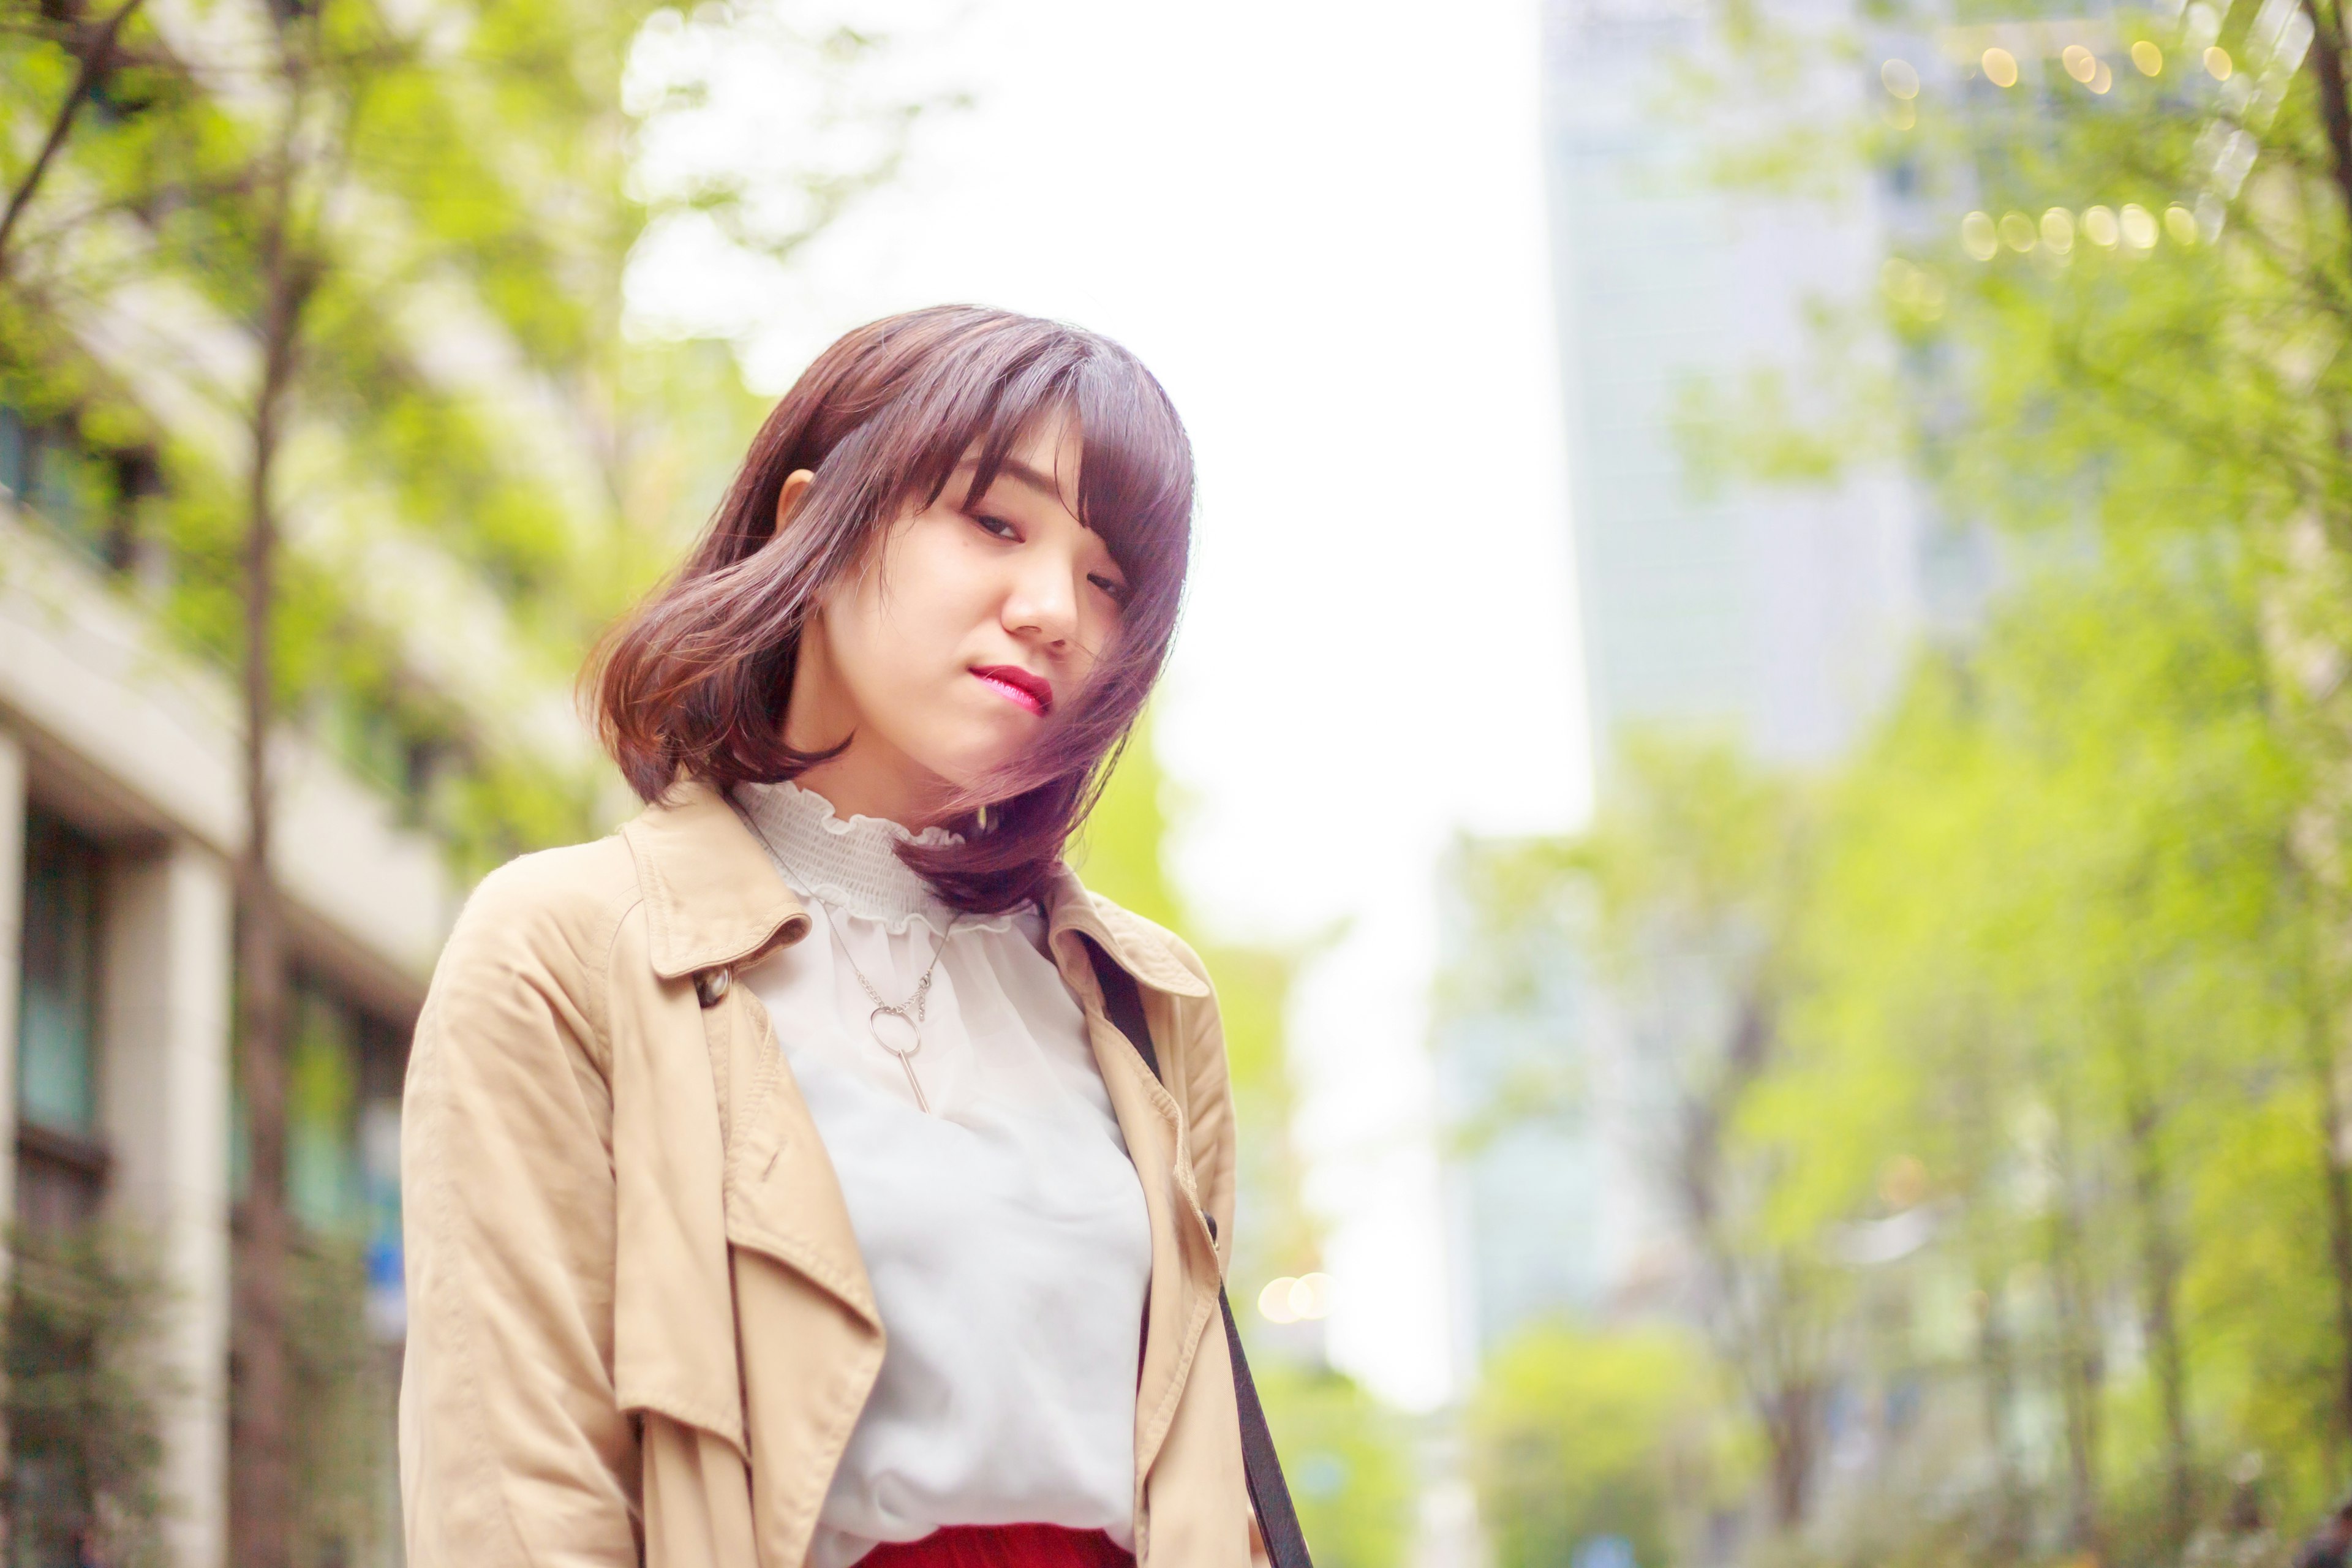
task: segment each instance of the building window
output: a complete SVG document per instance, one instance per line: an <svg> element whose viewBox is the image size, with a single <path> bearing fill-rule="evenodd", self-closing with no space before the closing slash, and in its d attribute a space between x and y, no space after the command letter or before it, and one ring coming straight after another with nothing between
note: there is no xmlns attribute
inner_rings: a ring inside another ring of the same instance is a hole
<svg viewBox="0 0 2352 1568"><path fill-rule="evenodd" d="M100 447L86 439L72 414L47 419L29 418L25 412L0 403L0 489L21 508L45 521L55 532L98 564L118 571L163 571L165 563L142 537L140 515L143 501L162 491L161 469L153 453L146 448Z"/></svg>
<svg viewBox="0 0 2352 1568"><path fill-rule="evenodd" d="M96 1129L102 857L98 846L37 809L27 814L16 1064L18 1139L17 1218L37 1228L66 1226L92 1217L104 1184L107 1160Z"/></svg>
<svg viewBox="0 0 2352 1568"><path fill-rule="evenodd" d="M400 1091L407 1045L405 1030L352 1004L329 984L308 974L298 979L288 1089L288 1199L304 1235L359 1244L366 1270L366 1314L371 1332L378 1340L396 1342L404 1334L398 1173Z"/></svg>
<svg viewBox="0 0 2352 1568"><path fill-rule="evenodd" d="M33 432L17 410L0 403L0 489L5 489L12 499L22 501L29 495L37 452Z"/></svg>
<svg viewBox="0 0 2352 1568"><path fill-rule="evenodd" d="M334 994L313 983L298 981L295 990L287 1090L287 1168L289 1205L303 1231L316 1237L343 1236L352 1228L357 1205L355 1117L358 1018Z"/></svg>
<svg viewBox="0 0 2352 1568"><path fill-rule="evenodd" d="M0 407L0 484L19 505L37 514L73 543L94 553L102 549L100 500L104 479L68 421L32 419L17 409Z"/></svg>

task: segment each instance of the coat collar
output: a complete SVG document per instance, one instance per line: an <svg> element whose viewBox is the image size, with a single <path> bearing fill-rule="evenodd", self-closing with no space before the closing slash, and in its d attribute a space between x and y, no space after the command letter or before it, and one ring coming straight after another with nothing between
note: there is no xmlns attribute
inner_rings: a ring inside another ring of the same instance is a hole
<svg viewBox="0 0 2352 1568"><path fill-rule="evenodd" d="M701 781L682 781L621 830L636 863L647 919L650 955L657 975L673 980L708 969L735 965L805 936L811 925L801 899L782 879L757 839L718 789ZM1087 892L1068 867L1055 866L1044 899L1050 945L1059 949L1066 931L1089 936L1141 984L1160 992L1195 997L1208 994L1208 985L1180 959L1173 940L1157 927Z"/></svg>
<svg viewBox="0 0 2352 1568"><path fill-rule="evenodd" d="M801 900L779 876L754 837L718 790L700 781L683 781L622 829L636 865L647 921L650 955L656 973L665 980L734 964L806 935L811 923Z"/></svg>
<svg viewBox="0 0 2352 1568"><path fill-rule="evenodd" d="M1168 994L1193 997L1209 995L1210 986L1179 958L1175 939L1157 926L1087 890L1068 866L1056 864L1045 896L1049 946L1060 952L1066 931L1088 936L1141 985Z"/></svg>

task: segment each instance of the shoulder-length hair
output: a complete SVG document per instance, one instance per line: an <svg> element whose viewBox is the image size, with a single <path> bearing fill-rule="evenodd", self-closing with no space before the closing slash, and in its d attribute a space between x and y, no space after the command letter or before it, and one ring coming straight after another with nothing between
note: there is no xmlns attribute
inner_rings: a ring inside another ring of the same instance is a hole
<svg viewBox="0 0 2352 1568"><path fill-rule="evenodd" d="M977 457L970 494L982 493L1023 439L1057 412L1074 419L1082 448L1076 488L1079 520L1105 541L1129 587L1118 630L1075 700L1061 705L1025 752L950 805L960 845L901 847L900 855L954 908L995 913L1035 899L1096 796L1163 665L1176 622L1189 552L1194 484L1191 444L1169 397L1134 354L1102 337L1055 322L974 307L938 307L887 318L848 332L815 360L769 416L704 537L683 565L603 639L582 680L598 734L638 796L652 803L685 776L720 787L789 779L835 752L803 752L784 744L783 721L803 627L835 585L875 561L890 524L937 501L968 453ZM788 475L801 468L815 476L786 530L777 534L778 500Z"/></svg>

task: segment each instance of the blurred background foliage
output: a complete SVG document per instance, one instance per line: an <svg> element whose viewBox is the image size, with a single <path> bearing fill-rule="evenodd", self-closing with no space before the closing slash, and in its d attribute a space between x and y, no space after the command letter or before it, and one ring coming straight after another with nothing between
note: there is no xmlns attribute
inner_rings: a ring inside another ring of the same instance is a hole
<svg viewBox="0 0 2352 1568"><path fill-rule="evenodd" d="M1624 735L1593 826L1575 839L1471 847L1461 882L1491 934L1554 928L1593 963L1628 1033L1663 1069L1645 1140L1680 1264L1673 1302L1617 1302L1605 1323L1547 1331L1490 1358L1473 1409L1481 1494L1501 1562L1561 1562L1612 1536L1642 1562L1716 1560L1731 1528L1769 1558L1822 1563L2281 1562L2352 1479L2352 1001L2346 847L2352 619L2351 124L2344 111L2342 13L2324 4L2063 12L1964 3L1882 5L1835 28L1761 6L1723 13L1720 52L1687 62L1675 102L1705 126L1706 177L1742 190L1832 195L1874 182L1937 217L1899 236L1864 308L1819 307L1810 360L1687 389L1685 456L1716 483L1811 486L1874 464L1916 475L1937 528L1993 563L1979 602L1941 618L1864 742L1832 768L1772 769L1720 732ZM1732 1426L1709 1486L1671 1473L1670 1413L1683 1401ZM1440 1000L1457 1010L1541 986L1549 946L1524 941L1521 972L1486 953ZM1623 1337L1661 1318L1704 1327L1703 1346L1635 1352ZM2027 47L2040 24L2098 29L2102 49ZM1832 1450L1858 1430L1895 1459L1849 1472Z"/></svg>
<svg viewBox="0 0 2352 1568"><path fill-rule="evenodd" d="M147 1240L116 1229L94 1227L67 1235L17 1232L11 1236L12 1266L5 1320L5 1418L11 1454L4 1488L14 1562L39 1563L98 1561L141 1568L166 1562L157 1531L159 1515L157 1408L173 1392L152 1352L154 1333L169 1303L148 1257Z"/></svg>
<svg viewBox="0 0 2352 1568"><path fill-rule="evenodd" d="M1465 1415L1473 1476L1486 1503L1494 1560L1505 1568L1573 1562L1587 1542L1618 1541L1637 1563L1666 1562L1674 1552L1676 1520L1694 1506L1734 1497L1752 1467L1738 1448L1738 1432L1725 1421L1706 1351L1672 1328L1653 1325L1601 1331L1539 1324L1523 1331L1494 1353Z"/></svg>
<svg viewBox="0 0 2352 1568"><path fill-rule="evenodd" d="M667 564L713 502L765 405L747 394L724 343L632 341L622 333L623 270L638 236L676 206L724 211L740 192L646 196L629 187L630 158L691 83L627 113L620 100L624 58L651 7L507 2L416 9L334 0L289 7L12 5L0 19L0 79L14 123L0 173L21 203L0 255L0 477L151 603L194 650L227 661L239 657L249 433L268 372L269 287L295 308L272 491L287 539L274 663L279 706L434 830L466 873L592 829L606 784L571 714L568 682L586 642ZM859 166L821 170L830 200L802 222L821 225L891 165L900 108ZM855 68L867 39L771 39L812 80ZM806 236L768 225L745 242L775 248ZM47 164L34 152L60 122L69 130ZM282 254L259 252L282 206Z"/></svg>

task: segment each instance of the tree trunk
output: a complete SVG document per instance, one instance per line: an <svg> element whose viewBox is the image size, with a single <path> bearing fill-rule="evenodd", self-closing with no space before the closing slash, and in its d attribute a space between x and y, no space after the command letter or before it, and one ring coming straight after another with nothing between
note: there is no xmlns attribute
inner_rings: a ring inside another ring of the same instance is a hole
<svg viewBox="0 0 2352 1568"><path fill-rule="evenodd" d="M2336 1422L2341 1438L2352 1442L2352 1173L2347 1173L2345 1155L2346 1108L2332 1047L2333 1030L2325 1004L2315 1004L2306 1026L2307 1058L2319 1114L2317 1171L2323 1182L2339 1356L2336 1391Z"/></svg>
<svg viewBox="0 0 2352 1568"><path fill-rule="evenodd" d="M2051 1284L2056 1340L2055 1352L2066 1430L2069 1502L2069 1545L2095 1560L2103 1560L2100 1478L2102 1361L2091 1291L2084 1276L2083 1235L2075 1203L2073 1172L2062 1134L2056 1159L2057 1194L2046 1262Z"/></svg>
<svg viewBox="0 0 2352 1568"><path fill-rule="evenodd" d="M1747 1270L1715 1220L1720 1210L1721 1162L1718 1133L1723 1119L1717 1109L1694 1098L1684 1105L1678 1176L1691 1239L1700 1256L1705 1319L1718 1354L1740 1371L1747 1397L1768 1447L1774 1526L1788 1534L1802 1526L1808 1510L1816 1458L1822 1397L1819 1360L1804 1339L1802 1287L1790 1282L1786 1266Z"/></svg>
<svg viewBox="0 0 2352 1568"><path fill-rule="evenodd" d="M2168 1481L2166 1505L2167 1541L2175 1555L2186 1548L2194 1522L2196 1477L2187 1413L2187 1368L2177 1310L2179 1259L2165 1211L2165 1184L2161 1152L2156 1148L2159 1119L2137 1076L2128 1077L2128 1133L2133 1150L2133 1198L2140 1212L2141 1268L2145 1287L2144 1328L2151 1352L2165 1426Z"/></svg>
<svg viewBox="0 0 2352 1568"><path fill-rule="evenodd" d="M263 250L263 374L254 405L253 447L244 567L246 845L238 864L240 1033L237 1064L247 1118L249 1181L236 1216L230 1507L231 1561L240 1568L290 1568L294 1498L290 1443L290 1373L286 1330L290 1221L286 1200L286 1099L289 990L284 927L269 862L274 812L269 764L275 679L272 655L278 533L271 490L305 290L288 250L292 173L289 162L281 157Z"/></svg>
<svg viewBox="0 0 2352 1568"><path fill-rule="evenodd" d="M1992 1458L1998 1498L1992 1545L1995 1561L2016 1562L2025 1555L2029 1518L2027 1495L2013 1432L2019 1380L2018 1349L2006 1299L2009 1256L1979 1218L1970 1224L1969 1247L1979 1302L1975 1352L1982 1394L1986 1440ZM1950 1037L1947 1070L1958 1089L1962 1132L1958 1147L1972 1153L1957 1166L1962 1184L1962 1213L1975 1216L2001 1212L1987 1152L2003 1148L2007 1142L1999 1125L1995 1037L1979 1021L1970 1018Z"/></svg>
<svg viewBox="0 0 2352 1568"><path fill-rule="evenodd" d="M1783 1533L1792 1533L1803 1524L1808 1510L1819 1421L1819 1391L1811 1383L1800 1379L1786 1379L1769 1398L1765 1414L1771 1476L1775 1526Z"/></svg>
<svg viewBox="0 0 2352 1568"><path fill-rule="evenodd" d="M1801 1528L1808 1512L1818 1451L1822 1389L1819 1356L1806 1335L1806 1286L1786 1259L1770 1259L1761 1268L1748 1268L1727 1233L1725 1130L1769 1059L1776 1032L1772 1003L1756 985L1743 992L1717 1075L1704 1092L1685 1092L1677 1111L1675 1177L1689 1239L1701 1258L1706 1318L1719 1353L1742 1371L1748 1402L1767 1443L1774 1523L1785 1534Z"/></svg>
<svg viewBox="0 0 2352 1568"><path fill-rule="evenodd" d="M2100 1445L2100 1368L2096 1351L2089 1342L2084 1321L2088 1311L2072 1266L2060 1259L2053 1275L2059 1316L2060 1371L2066 1426L2069 1493L2069 1534L2072 1546L2096 1560L2102 1532L2098 1456Z"/></svg>
<svg viewBox="0 0 2352 1568"><path fill-rule="evenodd" d="M2185 1548L2194 1524L2196 1479L2192 1441L2188 1421L2186 1352L2178 1320L2179 1257L2167 1209L2167 1173L2160 1142L2163 1118L2150 1086L2147 1062L2147 1042L2142 1016L2127 1001L2117 1009L2115 1039L2117 1072L2123 1092L2126 1136L2131 1161L2131 1193L2138 1224L2143 1327L2153 1364L2165 1431L2167 1542L2176 1556Z"/></svg>
<svg viewBox="0 0 2352 1568"><path fill-rule="evenodd" d="M1995 1272L1980 1261L1977 1273L1978 1289L1984 1300L1978 1322L1977 1356L1984 1390L1987 1437L1994 1462L2000 1505L1995 1535L1996 1555L2003 1562L2020 1558L2025 1540L2023 1498L2011 1432L2016 1388L2015 1355L2001 1300L2001 1283Z"/></svg>
<svg viewBox="0 0 2352 1568"><path fill-rule="evenodd" d="M2352 100L2347 100L2346 71L2346 40L2341 28L2341 0L2323 7L2318 0L2303 0L2304 8L2314 27L2312 49L2320 100L2321 119L2331 153L2331 170L2347 224L2352 226Z"/></svg>

